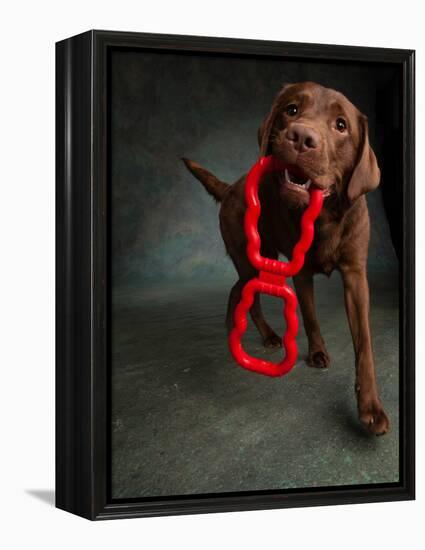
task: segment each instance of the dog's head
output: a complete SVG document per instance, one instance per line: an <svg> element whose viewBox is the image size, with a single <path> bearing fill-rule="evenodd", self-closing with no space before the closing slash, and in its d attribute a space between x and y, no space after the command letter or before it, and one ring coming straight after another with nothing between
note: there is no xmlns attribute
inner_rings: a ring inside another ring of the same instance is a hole
<svg viewBox="0 0 425 550"><path fill-rule="evenodd" d="M336 91L311 82L285 85L276 98L268 115L259 128L259 142L261 155L273 154L289 165L289 169L279 176L282 196L292 206L302 206L308 204L309 196L307 189L311 182L324 191L325 196L336 194L346 197L349 203L353 203L361 195L377 187L380 179L380 172L375 155L369 143L367 118L342 94Z"/></svg>

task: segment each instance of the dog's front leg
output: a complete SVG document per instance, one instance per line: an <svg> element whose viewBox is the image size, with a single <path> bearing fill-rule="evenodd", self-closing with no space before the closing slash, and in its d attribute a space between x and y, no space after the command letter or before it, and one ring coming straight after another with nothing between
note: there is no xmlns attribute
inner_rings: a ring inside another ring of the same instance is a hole
<svg viewBox="0 0 425 550"><path fill-rule="evenodd" d="M378 393L372 348L369 315L369 290L365 265L360 265L354 266L345 266L341 268L344 286L346 308L354 346L356 365L356 376L355 387L358 403L359 419L371 433L378 435L386 433L389 428L389 421L381 403Z"/></svg>
<svg viewBox="0 0 425 550"><path fill-rule="evenodd" d="M309 349L306 363L310 366L320 368L327 368L330 364L330 358L325 346L317 318L314 297L313 274L303 270L293 278L297 296L302 314L304 327L308 340Z"/></svg>

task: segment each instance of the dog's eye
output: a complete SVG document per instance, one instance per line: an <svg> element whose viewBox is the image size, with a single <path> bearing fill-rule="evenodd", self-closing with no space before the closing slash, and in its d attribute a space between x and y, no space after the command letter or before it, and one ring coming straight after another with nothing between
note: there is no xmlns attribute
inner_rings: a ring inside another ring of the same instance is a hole
<svg viewBox="0 0 425 550"><path fill-rule="evenodd" d="M338 131L342 133L342 132L346 131L347 127L347 123L346 122L343 118L339 117L336 121L336 127Z"/></svg>
<svg viewBox="0 0 425 550"><path fill-rule="evenodd" d="M288 116L294 116L298 113L298 109L297 105L293 104L291 104L286 107L285 112Z"/></svg>

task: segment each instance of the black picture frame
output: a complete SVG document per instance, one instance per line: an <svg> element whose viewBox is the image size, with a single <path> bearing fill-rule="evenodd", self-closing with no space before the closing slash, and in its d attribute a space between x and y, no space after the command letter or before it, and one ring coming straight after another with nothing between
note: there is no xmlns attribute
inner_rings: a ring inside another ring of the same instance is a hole
<svg viewBox="0 0 425 550"><path fill-rule="evenodd" d="M92 520L182 514L389 501L415 499L415 406L414 335L415 331L414 182L415 113L414 90L414 51L408 50L264 41L101 31L93 30L57 43L56 48L56 263L57 298L56 320L56 507ZM108 103L107 99L109 51L113 48L182 52L193 52L262 57L397 64L402 72L403 145L403 234L400 290L401 294L400 435L400 482L389 484L228 494L200 495L113 502L109 494L109 432L110 418L108 390L108 275L109 271L108 242Z"/></svg>

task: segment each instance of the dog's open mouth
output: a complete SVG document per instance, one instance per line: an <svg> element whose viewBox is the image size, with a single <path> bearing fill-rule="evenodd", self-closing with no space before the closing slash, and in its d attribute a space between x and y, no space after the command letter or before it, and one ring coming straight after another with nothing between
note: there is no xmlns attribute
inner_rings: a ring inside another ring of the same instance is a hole
<svg viewBox="0 0 425 550"><path fill-rule="evenodd" d="M303 194L308 193L312 184L314 187L314 181L303 173L297 166L293 166L288 169L285 169L281 174L281 182L288 190L296 192ZM324 198L325 197L329 196L331 192L331 188L322 190Z"/></svg>
<svg viewBox="0 0 425 550"><path fill-rule="evenodd" d="M307 190L308 190L312 182L311 179L299 174L291 173L285 168L284 175L284 180L286 184Z"/></svg>

